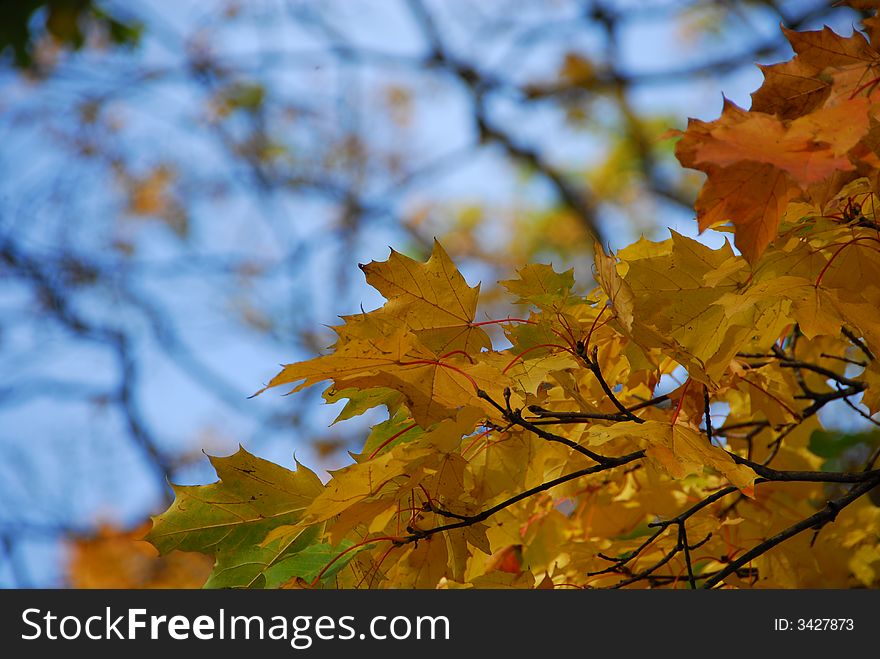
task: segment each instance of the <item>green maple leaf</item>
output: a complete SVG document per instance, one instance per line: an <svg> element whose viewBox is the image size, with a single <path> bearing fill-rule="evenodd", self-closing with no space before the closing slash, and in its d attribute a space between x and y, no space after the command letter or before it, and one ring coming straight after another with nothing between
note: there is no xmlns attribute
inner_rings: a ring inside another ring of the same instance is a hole
<svg viewBox="0 0 880 659"><path fill-rule="evenodd" d="M319 528L306 528L295 536L263 547L261 543L270 531L280 525L292 525L299 522L305 509L325 488L315 473L300 465L295 472L256 457L242 448L232 456L209 458L221 480L205 486L173 486L176 496L175 501L167 511L153 518L153 527L146 539L164 554L176 549L216 555L215 569L205 586L212 587L262 587L267 584L266 573L283 559L300 551L314 541Z"/></svg>

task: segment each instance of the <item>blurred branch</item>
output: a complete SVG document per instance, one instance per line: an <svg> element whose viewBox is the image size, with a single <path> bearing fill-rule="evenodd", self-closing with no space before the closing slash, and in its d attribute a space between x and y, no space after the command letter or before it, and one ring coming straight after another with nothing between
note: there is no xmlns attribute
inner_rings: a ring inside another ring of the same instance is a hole
<svg viewBox="0 0 880 659"><path fill-rule="evenodd" d="M146 459L160 482L164 483L166 476L173 472L174 460L159 449L155 439L147 429L135 397L138 370L128 337L118 329L92 324L74 310L67 296L41 265L21 251L7 238L0 243L0 262L12 267L20 275L30 279L43 308L73 334L108 346L116 356L119 370L119 380L113 397L118 401L131 437L142 450ZM167 488L162 487L168 497Z"/></svg>
<svg viewBox="0 0 880 659"><path fill-rule="evenodd" d="M23 562L18 555L18 551L13 536L7 533L0 532L0 548L5 559L1 564L4 563L8 566L13 581L12 588L25 588L30 587L32 583L27 566Z"/></svg>
<svg viewBox="0 0 880 659"><path fill-rule="evenodd" d="M578 190L557 170L549 164L534 150L523 146L490 120L484 100L484 95L488 87L482 75L472 66L453 59L448 52L432 17L420 0L408 0L407 4L421 29L430 51L429 59L454 74L471 94L474 110L474 117L481 141L494 141L501 145L510 157L527 165L551 184L562 202L575 213L592 239L601 244L605 243L597 221L595 204L587 190Z"/></svg>

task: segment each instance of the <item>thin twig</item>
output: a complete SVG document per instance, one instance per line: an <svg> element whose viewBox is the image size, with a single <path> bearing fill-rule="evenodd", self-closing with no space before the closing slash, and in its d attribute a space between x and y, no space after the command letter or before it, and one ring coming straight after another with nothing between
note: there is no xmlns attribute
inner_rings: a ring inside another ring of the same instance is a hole
<svg viewBox="0 0 880 659"><path fill-rule="evenodd" d="M737 570L782 542L810 528L814 528L834 520L840 511L880 484L880 472L874 472L874 477L855 486L845 495L837 499L829 501L823 509L799 522L792 525L757 545L729 564L723 569L704 583L702 588L711 589Z"/></svg>
<svg viewBox="0 0 880 659"><path fill-rule="evenodd" d="M875 357L871 350L864 344L864 342L846 327L842 327L840 332L865 354L870 361L874 361Z"/></svg>
<svg viewBox="0 0 880 659"><path fill-rule="evenodd" d="M713 431L710 410L710 400L707 386L703 385L704 413L707 437L709 444L713 444Z"/></svg>
<svg viewBox="0 0 880 659"><path fill-rule="evenodd" d="M416 529L411 527L407 529L409 536L404 537L403 542L413 542L423 538L429 537L437 533L470 526L486 519L500 511L518 502L562 484L581 477L606 471L627 464L644 457L644 451L637 451L620 457L608 459L607 463L596 465L570 473L524 491L503 501L496 505L479 513L469 516L461 516L432 506L432 511L443 516L448 516L460 521L427 529Z"/></svg>
<svg viewBox="0 0 880 659"><path fill-rule="evenodd" d="M563 444L600 464L606 464L610 459L578 444L572 440L549 432L524 419L519 410L512 410L509 405L509 400L506 410L486 392L481 389L477 391L477 396L493 405L508 421L530 431L545 440Z"/></svg>

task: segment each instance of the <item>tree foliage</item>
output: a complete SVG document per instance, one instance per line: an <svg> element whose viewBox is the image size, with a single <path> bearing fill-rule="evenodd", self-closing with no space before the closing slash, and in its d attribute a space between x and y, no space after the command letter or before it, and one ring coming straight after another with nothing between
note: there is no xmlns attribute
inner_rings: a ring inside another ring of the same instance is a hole
<svg viewBox="0 0 880 659"><path fill-rule="evenodd" d="M156 548L142 540L151 525L147 523L132 531L125 531L106 525L87 537L73 538L71 542L70 559L70 587L81 589L117 589L200 588L212 572L213 559L209 556L193 552L173 551L159 558Z"/></svg>
<svg viewBox="0 0 880 659"><path fill-rule="evenodd" d="M824 429L821 411L840 405L871 422L880 409L880 226L873 210L880 201L880 20L868 18L863 31L844 38L829 30L786 33L796 54L792 61L764 68L765 81L747 111L727 102L719 120L690 122L675 148L681 164L707 174L695 207L700 228L733 233L738 255L728 243L715 249L677 233L659 243L642 239L612 255L595 246L595 287L583 293L573 275L536 262L500 283L521 311L516 317L480 319L480 287L468 285L438 241L426 263L394 251L386 261L361 265L368 283L386 299L383 307L343 317L330 353L286 365L267 388L327 384L325 400L348 400L339 420L384 406L389 418L373 427L353 461L324 482L302 464L293 472L246 452L212 460L220 480L207 486L178 486L172 507L156 518L148 539L162 552L187 549L216 557L207 586L319 588L609 587L880 587L880 430L843 436Z"/></svg>
<svg viewBox="0 0 880 659"><path fill-rule="evenodd" d="M13 3L4 3L0 10L0 55L5 55L7 50L11 51L15 66L25 69L34 74L40 74L60 48L81 49L89 39L121 46L132 46L138 43L142 27L139 23L113 16L92 0L18 0Z"/></svg>

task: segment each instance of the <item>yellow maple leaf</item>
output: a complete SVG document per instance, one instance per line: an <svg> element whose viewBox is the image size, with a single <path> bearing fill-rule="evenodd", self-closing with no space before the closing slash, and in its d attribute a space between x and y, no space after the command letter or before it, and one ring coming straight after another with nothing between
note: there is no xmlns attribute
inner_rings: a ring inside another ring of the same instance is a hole
<svg viewBox="0 0 880 659"><path fill-rule="evenodd" d="M470 288L439 242L435 240L431 258L423 264L393 250L388 260L360 266L370 284L388 300L379 313L383 316L408 327L423 344L438 355L460 350L469 353L491 348L491 341L483 329L473 324L479 295L479 285Z"/></svg>
<svg viewBox="0 0 880 659"><path fill-rule="evenodd" d="M717 383L745 337L754 336L752 327L765 310L752 304L744 305L735 315L726 310L736 299L748 276L745 268L735 267L733 250L727 244L715 250L673 231L671 239L657 246L657 256L652 255L643 247L639 253L644 255L625 262L626 276L620 276L612 258L597 252L597 274L600 284L609 296L625 332L644 349L659 348L687 368L691 376L707 384ZM772 336L772 328L779 323L768 319L759 323L758 328L768 324L769 330L759 334Z"/></svg>

